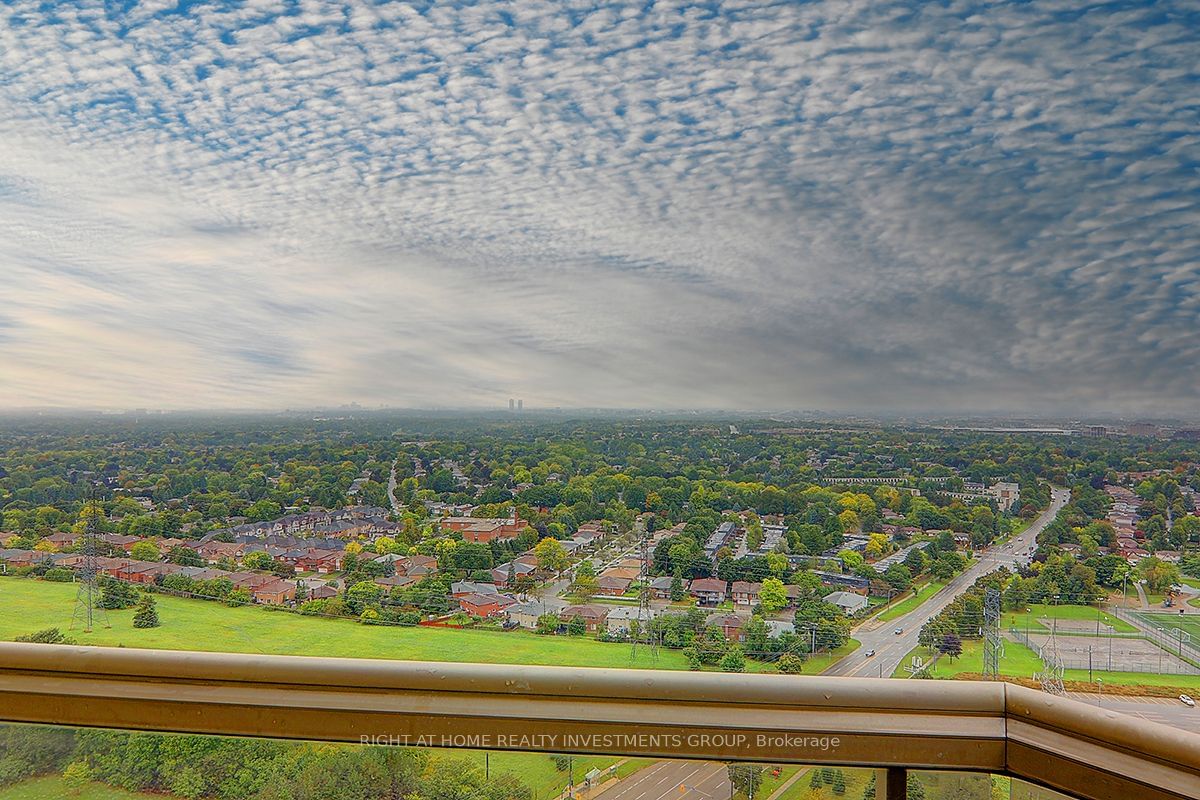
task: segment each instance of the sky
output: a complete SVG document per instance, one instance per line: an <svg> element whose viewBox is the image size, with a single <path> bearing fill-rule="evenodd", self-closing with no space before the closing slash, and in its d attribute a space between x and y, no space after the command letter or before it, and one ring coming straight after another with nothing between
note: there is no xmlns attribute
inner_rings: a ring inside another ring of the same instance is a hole
<svg viewBox="0 0 1200 800"><path fill-rule="evenodd" d="M196 2L189 0L48 3L0 0L0 407L300 408L354 402L395 407L503 407L519 396L527 407L626 407L1200 414L1200 5L1194 2L542 2Z"/></svg>

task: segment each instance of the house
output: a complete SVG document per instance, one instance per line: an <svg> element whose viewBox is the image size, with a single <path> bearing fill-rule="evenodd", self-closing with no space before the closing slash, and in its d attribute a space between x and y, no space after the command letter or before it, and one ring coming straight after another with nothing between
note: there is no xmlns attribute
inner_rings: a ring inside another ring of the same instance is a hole
<svg viewBox="0 0 1200 800"><path fill-rule="evenodd" d="M472 594L497 594L497 585L492 583L486 583L467 581L458 581L451 584L451 596L458 598Z"/></svg>
<svg viewBox="0 0 1200 800"><path fill-rule="evenodd" d="M414 576L392 575L394 576L386 576L376 577L373 582L378 585L389 589L411 585L417 582L418 578Z"/></svg>
<svg viewBox="0 0 1200 800"><path fill-rule="evenodd" d="M734 522L722 522L710 536L706 543L704 548L706 556L711 559L715 559L718 551L723 547L727 546L733 539L736 532L736 527Z"/></svg>
<svg viewBox="0 0 1200 800"><path fill-rule="evenodd" d="M131 552L133 546L142 541L141 537L125 535L111 534L103 534L98 537L101 541L114 547L122 550L127 553Z"/></svg>
<svg viewBox="0 0 1200 800"><path fill-rule="evenodd" d="M855 575L812 570L812 574L817 576L823 585L841 587L853 591L865 593L869 588L869 583L868 579Z"/></svg>
<svg viewBox="0 0 1200 800"><path fill-rule="evenodd" d="M726 583L718 578L694 578L688 585L688 592L702 606L712 606L725 601L726 593Z"/></svg>
<svg viewBox="0 0 1200 800"><path fill-rule="evenodd" d="M515 603L505 610L506 619L510 622L514 623L523 628L531 630L536 629L538 620L546 611L541 603L533 602Z"/></svg>
<svg viewBox="0 0 1200 800"><path fill-rule="evenodd" d="M867 607L868 601L866 596L854 592L842 591L834 591L823 597L824 602L830 603L840 608L846 615L851 616L861 611Z"/></svg>
<svg viewBox="0 0 1200 800"><path fill-rule="evenodd" d="M0 560L3 560L9 567L14 569L32 566L43 561L50 560L50 554L41 551L18 549L0 549Z"/></svg>
<svg viewBox="0 0 1200 800"><path fill-rule="evenodd" d="M518 579L532 575L535 571L535 567L528 564L514 562L499 565L499 566L491 570L491 575L494 583L498 585L508 586L510 574L514 579Z"/></svg>
<svg viewBox="0 0 1200 800"><path fill-rule="evenodd" d="M247 545L238 543L228 543L216 541L210 541L200 544L196 549L198 554L209 564L215 564L223 558L229 558L235 561L240 560L245 554Z"/></svg>
<svg viewBox="0 0 1200 800"><path fill-rule="evenodd" d="M631 581L638 579L641 574L640 564L639 566L623 566L613 567L602 572L600 577L608 577L628 580Z"/></svg>
<svg viewBox="0 0 1200 800"><path fill-rule="evenodd" d="M342 570L344 559L344 553L339 551L313 548L309 548L304 555L296 559L295 565L297 570L307 572L314 572L320 574L328 574Z"/></svg>
<svg viewBox="0 0 1200 800"><path fill-rule="evenodd" d="M761 583L756 582L736 581L731 584L731 594L734 604L748 607L756 605L759 600L759 595L762 587Z"/></svg>
<svg viewBox="0 0 1200 800"><path fill-rule="evenodd" d="M253 590L259 587L273 582L280 579L272 575L264 575L259 573L249 572L231 572L225 576L232 582L235 588L240 589L245 589L253 593Z"/></svg>
<svg viewBox="0 0 1200 800"><path fill-rule="evenodd" d="M312 588L309 592L309 598L313 600L329 599L339 596L338 590L327 585L323 585Z"/></svg>
<svg viewBox="0 0 1200 800"><path fill-rule="evenodd" d="M502 614L506 608L517 603L514 599L505 595L493 594L469 594L458 598L460 609L466 613L476 617L487 618L498 616Z"/></svg>
<svg viewBox="0 0 1200 800"><path fill-rule="evenodd" d="M728 641L735 642L741 641L742 635L742 630L745 620L737 615L720 613L709 616L706 621L706 624L713 627L717 627Z"/></svg>
<svg viewBox="0 0 1200 800"><path fill-rule="evenodd" d="M251 595L256 603L275 605L283 605L295 599L296 591L296 582L278 579L257 586L251 589Z"/></svg>
<svg viewBox="0 0 1200 800"><path fill-rule="evenodd" d="M434 557L419 555L413 555L394 561L396 574L420 576L434 574L438 571L438 561Z"/></svg>
<svg viewBox="0 0 1200 800"><path fill-rule="evenodd" d="M777 638L785 634L791 634L795 633L794 623L788 621L767 619L765 623L768 629L768 633L771 638Z"/></svg>
<svg viewBox="0 0 1200 800"><path fill-rule="evenodd" d="M645 609L635 606L624 606L611 609L606 618L606 629L610 634L629 635L632 622L637 622L640 628L644 628L646 623L661 613L653 609Z"/></svg>
<svg viewBox="0 0 1200 800"><path fill-rule="evenodd" d="M73 545L80 539L79 535L71 532L57 532L48 536L43 540L53 545L60 550Z"/></svg>
<svg viewBox="0 0 1200 800"><path fill-rule="evenodd" d="M689 582L689 593L696 598L699 604L713 606L718 604L726 599L726 582L715 578L698 578Z"/></svg>
<svg viewBox="0 0 1200 800"><path fill-rule="evenodd" d="M653 579L650 583L650 588L652 596L659 599L670 599L673 577L662 576Z"/></svg>
<svg viewBox="0 0 1200 800"><path fill-rule="evenodd" d="M611 597L623 596L628 590L633 582L627 578L604 575L598 579L598 594Z"/></svg>
<svg viewBox="0 0 1200 800"><path fill-rule="evenodd" d="M560 614L560 619L567 624L576 617L581 617L584 621L587 631L597 631L604 623L610 611L607 607L595 605L574 605L563 608Z"/></svg>
<svg viewBox="0 0 1200 800"><path fill-rule="evenodd" d="M530 528L529 524L515 515L506 518L447 517L438 521L439 527L447 531L455 531L461 533L466 542L487 543L497 540L509 540L515 538Z"/></svg>

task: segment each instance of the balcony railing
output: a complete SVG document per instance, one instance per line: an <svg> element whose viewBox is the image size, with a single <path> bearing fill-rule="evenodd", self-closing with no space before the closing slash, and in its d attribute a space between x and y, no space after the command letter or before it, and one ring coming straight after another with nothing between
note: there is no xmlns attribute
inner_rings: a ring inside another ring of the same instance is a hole
<svg viewBox="0 0 1200 800"><path fill-rule="evenodd" d="M882 768L876 798L900 798L906 770L935 769L1003 774L1089 800L1200 798L1200 736L1008 684L512 666L243 655L4 643L0 645L0 721L150 731L423 746L606 754Z"/></svg>

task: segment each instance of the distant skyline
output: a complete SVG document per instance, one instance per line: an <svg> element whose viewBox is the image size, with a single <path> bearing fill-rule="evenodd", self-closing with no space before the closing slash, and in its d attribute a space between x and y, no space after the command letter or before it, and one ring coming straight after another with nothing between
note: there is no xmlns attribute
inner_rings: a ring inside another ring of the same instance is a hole
<svg viewBox="0 0 1200 800"><path fill-rule="evenodd" d="M1200 417L1200 9L1193 3L761 3L571 3L177 2L48 4L14 1L0 6L0 407L304 409L342 405L506 409L510 397L536 408L839 409L843 412L1011 413Z"/></svg>

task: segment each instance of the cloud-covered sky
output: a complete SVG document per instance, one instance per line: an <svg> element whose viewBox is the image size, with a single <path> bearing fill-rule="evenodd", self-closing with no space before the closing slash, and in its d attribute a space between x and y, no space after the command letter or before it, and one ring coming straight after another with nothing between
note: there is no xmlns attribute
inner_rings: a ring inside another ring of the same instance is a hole
<svg viewBox="0 0 1200 800"><path fill-rule="evenodd" d="M12 2L0 3L0 406L291 407L350 402L396 406L502 406L512 396L535 406L1085 410L1200 413L1200 7L1194 2L607 2L192 2Z"/></svg>

